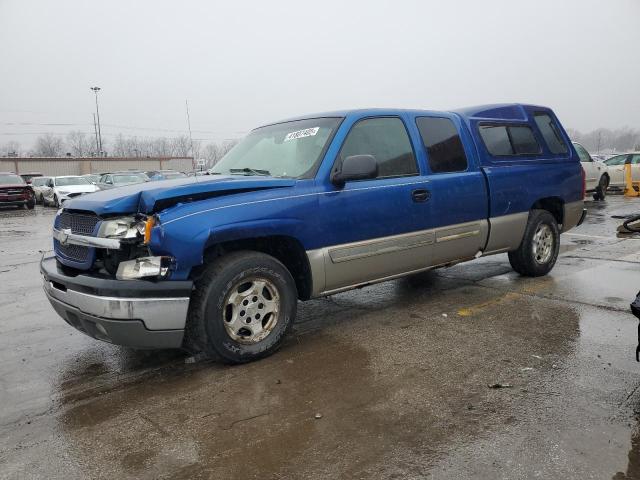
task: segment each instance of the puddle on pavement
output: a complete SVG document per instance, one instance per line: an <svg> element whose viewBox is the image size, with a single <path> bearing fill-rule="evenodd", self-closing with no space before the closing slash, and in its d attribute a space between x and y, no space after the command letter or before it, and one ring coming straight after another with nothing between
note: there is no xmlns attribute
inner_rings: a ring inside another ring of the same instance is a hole
<svg viewBox="0 0 640 480"><path fill-rule="evenodd" d="M415 298L418 287L403 282L368 292L387 300L390 306L369 311L350 311L344 322L321 327L323 331L292 338L278 354L254 364L230 367L208 363L188 366L178 362L121 386L112 378L113 389L94 387L79 395L83 383L111 368L89 359L61 374L57 388L62 409L58 428L64 439L65 453L80 463L88 476L116 470L123 477L226 478L305 477L312 473L330 478L423 475L454 439L469 439L518 422L516 406L521 398L519 391L493 391L486 384L499 380L521 387L529 381L519 369L531 363L533 354L555 359L570 351L577 335L577 313L563 305L546 305L521 297L498 301L504 294L475 287L464 288L465 301L487 301L487 295L498 297L493 308L478 309L471 316L454 320L416 309L424 306L424 297L398 309L393 300ZM461 292L439 292L445 305ZM551 369L551 359L536 364L536 373ZM410 328L398 328L399 322L410 323ZM80 377L79 382L71 383L66 379ZM336 301L350 300L347 294Z"/></svg>

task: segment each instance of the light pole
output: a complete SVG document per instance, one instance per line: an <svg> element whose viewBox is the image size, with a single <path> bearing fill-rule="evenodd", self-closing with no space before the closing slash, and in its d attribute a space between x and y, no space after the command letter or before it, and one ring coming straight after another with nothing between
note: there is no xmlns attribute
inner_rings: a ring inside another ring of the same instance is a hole
<svg viewBox="0 0 640 480"><path fill-rule="evenodd" d="M99 151L97 155L102 156L103 152L102 145L101 133L100 122L99 112L98 101L98 92L102 89L99 87L95 86L90 88L93 92L94 90L95 95L96 109L96 113L98 125L98 129Z"/></svg>

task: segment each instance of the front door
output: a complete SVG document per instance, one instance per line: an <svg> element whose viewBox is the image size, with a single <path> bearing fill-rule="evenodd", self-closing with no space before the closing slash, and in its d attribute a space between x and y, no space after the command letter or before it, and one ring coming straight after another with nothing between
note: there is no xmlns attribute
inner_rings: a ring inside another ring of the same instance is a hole
<svg viewBox="0 0 640 480"><path fill-rule="evenodd" d="M325 292L363 283L427 267L430 262L429 254L435 238L434 233L425 231L428 224L429 195L427 178L421 175L413 148L403 120L398 117L362 118L352 126L345 139L338 155L338 159L363 154L374 156L378 164L378 177L374 179L347 182L343 188L336 188L320 196L318 213L328 242L325 251Z"/></svg>

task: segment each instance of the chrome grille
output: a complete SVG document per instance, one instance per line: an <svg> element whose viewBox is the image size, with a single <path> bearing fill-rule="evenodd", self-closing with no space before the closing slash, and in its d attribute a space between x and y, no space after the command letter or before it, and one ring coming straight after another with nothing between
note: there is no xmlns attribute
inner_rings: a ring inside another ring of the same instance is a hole
<svg viewBox="0 0 640 480"><path fill-rule="evenodd" d="M67 258L76 262L85 262L89 257L90 252L88 247L77 245L70 244L62 246L58 241L59 240L54 240L54 247L56 252L61 255Z"/></svg>
<svg viewBox="0 0 640 480"><path fill-rule="evenodd" d="M93 236L97 225L100 221L99 217L90 213L72 213L64 211L56 218L55 225L57 229L69 229L75 234ZM77 264L84 264L84 266L74 265L78 268L82 268L86 269L90 268L94 258L94 249L89 247L69 244L64 246L54 239L54 249L62 262L66 259Z"/></svg>
<svg viewBox="0 0 640 480"><path fill-rule="evenodd" d="M98 217L94 215L70 213L63 211L60 215L58 221L58 229L71 229L72 233L86 235L93 235L95 227L99 221Z"/></svg>

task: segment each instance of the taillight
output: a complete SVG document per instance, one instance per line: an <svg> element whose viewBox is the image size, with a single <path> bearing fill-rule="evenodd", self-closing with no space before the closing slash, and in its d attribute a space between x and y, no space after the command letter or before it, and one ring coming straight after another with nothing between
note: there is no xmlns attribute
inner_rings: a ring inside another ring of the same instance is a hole
<svg viewBox="0 0 640 480"><path fill-rule="evenodd" d="M581 167L582 177L582 189L583 201L586 197L586 174L584 168Z"/></svg>

